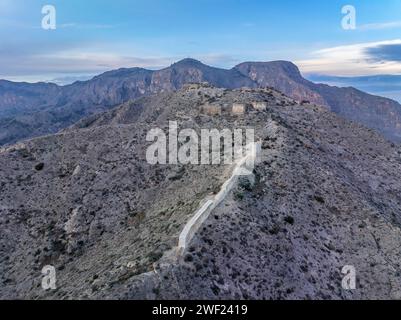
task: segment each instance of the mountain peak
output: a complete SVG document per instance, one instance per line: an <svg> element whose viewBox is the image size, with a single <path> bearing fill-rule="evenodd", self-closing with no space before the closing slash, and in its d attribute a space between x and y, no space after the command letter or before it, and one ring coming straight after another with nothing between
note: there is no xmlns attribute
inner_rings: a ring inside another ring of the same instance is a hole
<svg viewBox="0 0 401 320"><path fill-rule="evenodd" d="M173 64L173 66L204 66L204 64L198 60L191 58L185 58Z"/></svg>
<svg viewBox="0 0 401 320"><path fill-rule="evenodd" d="M17 116L23 113L26 118L28 112L32 119L33 126L28 130L24 124L13 122L14 127L10 127L8 122L0 123L0 145L59 130L61 126L65 127L87 115L108 109L115 105L159 92L179 90L185 84L206 82L219 88L233 89L245 87L252 88L273 88L298 101L305 101L324 106L334 112L379 131L393 141L401 141L401 108L399 104L391 100L366 94L354 89L333 87L315 83L303 78L297 66L291 62L282 60L269 62L244 62L231 69L226 69L209 66L193 58L186 58L160 70L150 70L139 68L124 68L110 71L84 82L79 82L63 87L41 83L33 84L8 82L4 81L0 82L0 120ZM53 106L57 106L58 113L56 117Z"/></svg>
<svg viewBox="0 0 401 320"><path fill-rule="evenodd" d="M279 70L286 73L287 75L301 77L301 74L299 68L293 63L289 61L281 60L276 60L278 61L262 62L245 62L238 65L234 67L235 69L239 70L260 69L258 70L268 71Z"/></svg>

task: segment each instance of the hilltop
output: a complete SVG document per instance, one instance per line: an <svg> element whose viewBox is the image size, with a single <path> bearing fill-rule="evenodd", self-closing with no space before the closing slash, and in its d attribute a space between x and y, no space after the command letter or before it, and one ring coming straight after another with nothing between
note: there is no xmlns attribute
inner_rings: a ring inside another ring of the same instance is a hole
<svg viewBox="0 0 401 320"><path fill-rule="evenodd" d="M58 134L33 139L0 150L0 260L0 297L5 298L49 298L230 299L392 299L401 297L399 277L401 230L401 150L372 130L347 120L313 103L299 103L272 89L224 89L203 85L191 85L175 91L144 97L83 120ZM232 166L150 165L146 162L146 133L152 128L167 128L170 120L176 120L181 128L255 128L256 138L262 142L262 158L254 170L255 184L240 183L212 213L181 258L166 264L165 255L176 247L181 229L208 195L216 193L230 174ZM352 264L357 269L357 290L347 292L341 288L341 267ZM57 269L57 291L41 290L41 268L49 263ZM248 104L255 101L266 104L266 110L251 109L236 115L229 109L236 103ZM221 114L210 113L205 106L221 108Z"/></svg>

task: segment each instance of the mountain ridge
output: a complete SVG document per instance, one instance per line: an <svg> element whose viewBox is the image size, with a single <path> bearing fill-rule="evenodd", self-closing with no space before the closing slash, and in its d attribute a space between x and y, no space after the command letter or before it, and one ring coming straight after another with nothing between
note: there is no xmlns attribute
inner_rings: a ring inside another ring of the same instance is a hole
<svg viewBox="0 0 401 320"><path fill-rule="evenodd" d="M128 101L162 92L178 91L184 84L207 82L215 87L233 89L244 87L253 88L262 88L271 87L300 102L310 102L321 105L346 118L357 122L379 131L387 138L396 142L401 142L401 104L389 99L371 95L353 88L340 88L314 83L304 78L296 65L291 62L281 60L268 62L244 62L230 69L212 67L194 59L186 58L160 70L150 70L142 68L122 68L105 72L87 81L78 81L66 86L42 83L34 84L7 82L0 82L0 145L9 144L28 138L56 132L65 128L85 117L101 112Z"/></svg>
<svg viewBox="0 0 401 320"><path fill-rule="evenodd" d="M401 229L401 149L372 130L342 118L323 107L306 103L300 104L273 89L223 89L201 84L138 99L94 116L94 121L56 134L37 138L0 150L0 298L7 299L289 299L399 299L401 295L399 278ZM255 130L255 138L262 143L260 159L254 166L254 184L239 182L215 209L195 235L180 260L168 265L163 257L177 246L182 229L207 196L218 192L233 172L230 165L200 165L150 164L145 157L150 142L146 138L150 128L168 129L170 119L175 119L180 129L192 129L199 135L202 129L247 129L251 123ZM341 270L346 264L355 266L358 276L358 290L343 291ZM42 268L47 265L55 266L57 275L57 290L42 290ZM233 104L257 101L267 105L263 110L249 110L241 114L233 114ZM203 107L211 103L217 107L231 106L219 115L206 113Z"/></svg>

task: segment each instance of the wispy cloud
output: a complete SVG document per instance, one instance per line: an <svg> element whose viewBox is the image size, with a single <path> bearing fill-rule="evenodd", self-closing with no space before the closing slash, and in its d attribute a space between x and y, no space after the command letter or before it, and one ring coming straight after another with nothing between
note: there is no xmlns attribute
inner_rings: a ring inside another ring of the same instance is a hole
<svg viewBox="0 0 401 320"><path fill-rule="evenodd" d="M46 54L37 54L15 57L6 56L4 59L0 58L0 77L15 76L15 75L52 74L94 74L122 67L135 67L158 68L171 64L175 58L163 57L151 57L143 58L132 56L126 56L116 53L100 53L88 51L74 50L63 51Z"/></svg>
<svg viewBox="0 0 401 320"><path fill-rule="evenodd" d="M392 29L401 28L401 21L394 21L390 22L377 23L365 24L357 27L358 30L377 30Z"/></svg>
<svg viewBox="0 0 401 320"><path fill-rule="evenodd" d="M104 24L84 24L72 22L70 23L65 23L57 25L58 28L66 28L85 29L108 29L117 27L116 25Z"/></svg>
<svg viewBox="0 0 401 320"><path fill-rule="evenodd" d="M401 44L399 43L396 43L392 44L382 44L378 46L366 48L365 52L367 53L373 62L380 62L386 61L401 62Z"/></svg>
<svg viewBox="0 0 401 320"><path fill-rule="evenodd" d="M204 63L214 66L228 68L233 66L243 61L240 57L228 54L210 53L208 54L194 54L192 57L201 61Z"/></svg>
<svg viewBox="0 0 401 320"><path fill-rule="evenodd" d="M67 76L63 76L56 78L49 79L48 83L49 82L55 83L59 85L65 85L73 83L77 81L85 81L91 79L96 74L92 74L90 75L79 75Z"/></svg>
<svg viewBox="0 0 401 320"><path fill-rule="evenodd" d="M32 43L26 42L24 46L9 41L5 46L0 46L0 78L13 79L33 78L37 79L41 77L46 80L65 75L97 74L106 71L122 67L135 67L158 68L168 65L173 62L176 58L162 55L158 56L149 54L144 58L142 53L134 54L138 51L131 46L123 50L113 48L119 44L115 43L111 49L109 43L100 43L77 41L70 40L59 43L42 41L40 45L33 45Z"/></svg>
<svg viewBox="0 0 401 320"><path fill-rule="evenodd" d="M161 69L185 57L192 57L211 65L223 67L230 67L242 61L241 57L234 56L229 54L196 52L187 55L181 54L172 54L168 52L159 52L155 54L125 43L115 42L111 43L107 42L103 43L67 40L62 42L52 42L42 41L40 46L27 41L23 46L9 41L5 46L0 47L0 78L6 79L34 81L41 80L49 80L62 77L80 77L84 75L94 75L106 71L123 67L141 67L149 69ZM65 27L75 27L75 25Z"/></svg>
<svg viewBox="0 0 401 320"><path fill-rule="evenodd" d="M401 59L395 59L398 51L400 55L401 39L387 41L363 43L333 47L319 50L312 53L310 59L296 62L300 67L304 73L316 73L332 75L354 76L359 75L386 74L401 74Z"/></svg>

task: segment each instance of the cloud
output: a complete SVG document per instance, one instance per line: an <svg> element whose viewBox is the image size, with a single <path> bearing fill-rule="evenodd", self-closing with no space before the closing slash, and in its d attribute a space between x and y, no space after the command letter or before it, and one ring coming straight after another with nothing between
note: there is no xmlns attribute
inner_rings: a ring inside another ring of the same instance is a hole
<svg viewBox="0 0 401 320"><path fill-rule="evenodd" d="M313 52L310 59L306 60L296 61L303 73L316 73L332 75L353 76L362 75L385 74L401 74L401 62L400 58L401 39L396 40L355 44L323 49ZM396 58L397 52L400 57Z"/></svg>
<svg viewBox="0 0 401 320"><path fill-rule="evenodd" d="M94 74L122 67L135 67L158 68L172 63L175 58L155 57L142 58L133 56L126 56L115 53L102 53L80 50L73 50L69 51L62 51L45 54L31 54L16 56L2 55L0 51L0 77L5 78L10 76L63 74Z"/></svg>
<svg viewBox="0 0 401 320"><path fill-rule="evenodd" d="M377 23L366 24L362 25L357 28L359 30L377 30L390 29L401 28L401 21L395 21L391 22Z"/></svg>
<svg viewBox="0 0 401 320"><path fill-rule="evenodd" d="M64 40L60 42L50 42L45 39L41 41L26 41L23 46L18 42L9 40L5 45L0 47L0 79L5 79L30 82L40 80L45 81L67 77L67 81L62 78L60 82L67 82L76 77L98 74L107 71L124 67L141 67L149 69L160 69L188 56L181 54L171 54L167 53L153 54L149 51L119 42L110 43L78 41L74 39ZM240 62L240 58L230 55L215 53L194 53L189 55L208 64L221 67L229 67Z"/></svg>
<svg viewBox="0 0 401 320"><path fill-rule="evenodd" d="M401 44L385 44L374 47L368 48L365 49L366 54L370 56L373 61L379 62L388 61L401 62Z"/></svg>
<svg viewBox="0 0 401 320"><path fill-rule="evenodd" d="M95 75L96 74L92 74L90 75L77 75L67 76L63 76L56 78L51 79L48 81L59 85L65 85L73 83L77 81L85 81L90 79L94 77Z"/></svg>
<svg viewBox="0 0 401 320"><path fill-rule="evenodd" d="M199 60L204 63L209 65L226 68L229 68L243 61L241 59L240 57L236 57L232 55L226 54L212 53L208 53L210 54L194 54L192 57Z"/></svg>
<svg viewBox="0 0 401 320"><path fill-rule="evenodd" d="M57 28L66 28L85 29L108 29L116 27L116 25L102 24L83 24L71 22L72 23L67 23L59 24L58 23Z"/></svg>
<svg viewBox="0 0 401 320"><path fill-rule="evenodd" d="M0 79L37 80L49 80L65 76L74 76L98 74L113 69L124 67L131 67L158 68L166 66L174 62L175 58L167 54L153 55L146 51L135 47L134 45L123 42L112 42L88 41L85 39L59 39L54 36L54 41L50 41L46 38L36 39L28 39L22 43L9 37L0 47Z"/></svg>

